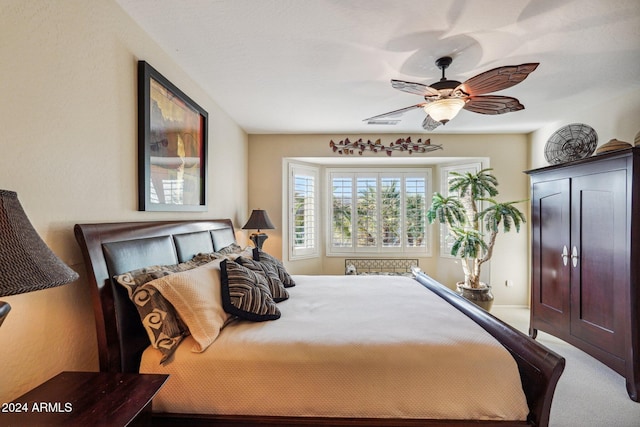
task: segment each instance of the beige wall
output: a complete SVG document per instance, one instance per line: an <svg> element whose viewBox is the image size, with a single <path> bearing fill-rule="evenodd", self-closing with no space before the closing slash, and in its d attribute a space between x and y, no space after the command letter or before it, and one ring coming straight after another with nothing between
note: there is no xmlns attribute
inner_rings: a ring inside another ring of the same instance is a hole
<svg viewBox="0 0 640 427"><path fill-rule="evenodd" d="M530 157L530 168L536 168L548 165L544 156L544 147L550 136L558 129L568 124L575 123L583 123L592 127L598 135L598 147L612 139L633 143L635 135L640 133L640 87L619 98L611 100L604 100L596 105L582 108L568 108L559 120L542 128L531 134ZM601 95L606 97L606 92Z"/></svg>
<svg viewBox="0 0 640 427"><path fill-rule="evenodd" d="M326 257L297 261L287 261L287 249L283 244L283 162L285 158L316 157L335 159L337 155L332 152L328 145L330 140L338 141L347 137L352 140L359 138L375 140L380 137L384 141L394 141L399 135L249 135L249 209L267 209L277 229L266 232L269 236L263 249L285 260L287 266L294 274L344 274L344 258ZM427 160L436 157L465 157L477 157L488 158L500 185L499 199L504 201L528 199L528 178L522 173L528 166L528 139L526 135L427 135L433 144L443 144L443 150L423 155ZM493 284L496 304L509 305L528 305L529 264L528 223L520 233L501 234L495 248L488 280ZM438 257L438 240L433 238L434 253L431 257L419 259L422 269L452 288L462 276L461 266L454 260ZM439 173L434 169L434 190L439 188ZM507 279L513 281L514 286L508 288L504 285ZM437 237L437 227L431 226L432 235ZM412 135L412 139L425 138L425 135ZM403 157L398 152L392 158ZM525 202L520 208L527 209ZM378 159L381 155L372 155ZM411 158L419 157L414 154Z"/></svg>
<svg viewBox="0 0 640 427"><path fill-rule="evenodd" d="M58 256L81 274L81 279L67 286L0 299L11 304L12 311L0 329L0 402L7 402L63 370L94 370L98 367L93 315L81 255L72 232L74 223L87 222L231 217L238 225L247 219L247 135L126 15L114 1L63 0L1 0L0 5L0 91L2 98L0 105L0 188L15 191L35 228ZM139 59L146 60L206 110L210 117L208 213L146 213L137 211L136 64Z"/></svg>

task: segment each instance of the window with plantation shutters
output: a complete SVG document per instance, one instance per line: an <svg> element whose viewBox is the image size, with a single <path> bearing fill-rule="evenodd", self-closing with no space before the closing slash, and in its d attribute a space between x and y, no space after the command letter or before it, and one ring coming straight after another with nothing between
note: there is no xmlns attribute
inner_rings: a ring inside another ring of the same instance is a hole
<svg viewBox="0 0 640 427"><path fill-rule="evenodd" d="M290 175L289 186L289 222L290 260L318 255L318 168L294 164L289 164Z"/></svg>
<svg viewBox="0 0 640 427"><path fill-rule="evenodd" d="M336 255L351 253L402 253L406 252L428 254L429 250L427 235L426 202L430 189L431 169L385 169L381 171L363 169L347 170L335 168L327 170L328 181L329 213L327 240L327 254Z"/></svg>

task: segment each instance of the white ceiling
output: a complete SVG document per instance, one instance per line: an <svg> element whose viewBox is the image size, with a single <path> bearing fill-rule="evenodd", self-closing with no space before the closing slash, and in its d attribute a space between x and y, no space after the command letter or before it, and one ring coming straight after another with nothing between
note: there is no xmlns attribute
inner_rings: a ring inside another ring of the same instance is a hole
<svg viewBox="0 0 640 427"><path fill-rule="evenodd" d="M435 131L442 133L530 132L557 120L563 111L612 99L626 92L640 88L640 0L187 0L116 0L133 19L248 133L422 133L423 110L417 109L403 115L397 125L367 125L364 118L423 102L421 97L390 88L390 78L432 84L442 76L433 62L440 56L452 56L455 60L447 72L447 78L462 81L491 68L537 61L541 65L523 82L497 94L517 97L526 110L495 116L486 116L463 110L450 122Z"/></svg>

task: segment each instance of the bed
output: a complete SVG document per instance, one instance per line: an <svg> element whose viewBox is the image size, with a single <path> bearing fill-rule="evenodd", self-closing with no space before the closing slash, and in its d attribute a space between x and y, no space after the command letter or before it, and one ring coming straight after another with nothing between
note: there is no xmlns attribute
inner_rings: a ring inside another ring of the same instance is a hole
<svg viewBox="0 0 640 427"><path fill-rule="evenodd" d="M185 337L168 363L160 363L160 353L151 348L149 338L125 288L111 280L115 275L153 265L168 265L187 262L202 253L211 253L235 244L235 234L231 220L220 220L78 224L74 229L85 260L95 313L101 372L169 372L169 380L154 402L154 425L364 425L397 426L440 425L547 425L554 389L564 367L564 359L450 291L422 272L415 278L380 276L293 276L297 284L289 288L290 298L277 304L283 316L275 321L251 322L231 317L205 352L193 353L194 341L200 339L197 333ZM450 406L468 406L460 391L470 390L471 373L454 361L476 351L481 345L488 353L482 358L497 371L498 381L474 390L503 406L496 409L477 408L462 416ZM349 328L339 314L362 304L369 304L369 309L349 318ZM456 392L434 381L440 375L442 383L463 383ZM212 268L210 263L172 278ZM453 329L444 336L444 329L432 326L450 323ZM205 403L192 401L195 394L203 394ZM399 315L389 310L404 303ZM343 344L355 340L355 350ZM447 348L441 342L461 342ZM517 385L507 378L510 369ZM513 401L516 408L506 407L506 401ZM436 330L436 338L426 334ZM247 355L256 355L258 360L249 359ZM290 342L281 341L286 334Z"/></svg>

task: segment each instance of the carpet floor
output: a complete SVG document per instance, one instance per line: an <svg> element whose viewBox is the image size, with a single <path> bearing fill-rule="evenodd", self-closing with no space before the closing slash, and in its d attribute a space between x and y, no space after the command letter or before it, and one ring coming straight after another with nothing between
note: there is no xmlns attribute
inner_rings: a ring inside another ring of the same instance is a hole
<svg viewBox="0 0 640 427"><path fill-rule="evenodd" d="M566 359L566 367L558 383L554 397L550 417L550 427L640 427L640 404L631 400L627 395L624 378L608 367L582 351L563 341L543 332L539 332L536 340ZM494 306L491 313L527 335L529 323L529 310L525 308L518 308Z"/></svg>

